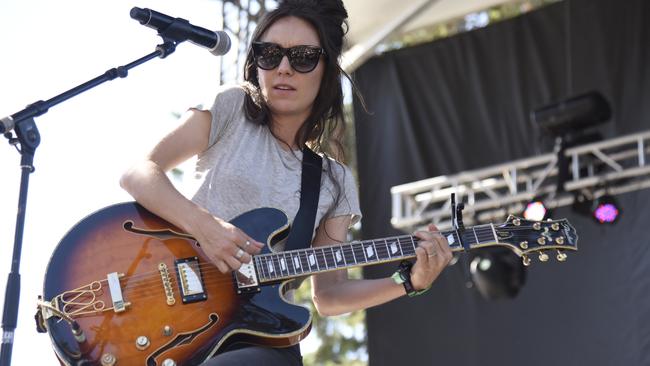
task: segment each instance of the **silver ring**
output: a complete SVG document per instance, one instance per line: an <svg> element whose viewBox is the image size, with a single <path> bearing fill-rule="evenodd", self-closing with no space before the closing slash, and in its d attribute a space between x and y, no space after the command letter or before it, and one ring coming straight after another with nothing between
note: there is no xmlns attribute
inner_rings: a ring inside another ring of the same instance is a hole
<svg viewBox="0 0 650 366"><path fill-rule="evenodd" d="M244 255L244 251L240 248L239 248L235 255L236 258L239 259Z"/></svg>

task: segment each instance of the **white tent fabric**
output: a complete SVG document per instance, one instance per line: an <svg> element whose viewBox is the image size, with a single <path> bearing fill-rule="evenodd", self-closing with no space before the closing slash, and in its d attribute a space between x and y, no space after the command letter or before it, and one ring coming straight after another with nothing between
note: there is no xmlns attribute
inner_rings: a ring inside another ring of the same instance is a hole
<svg viewBox="0 0 650 366"><path fill-rule="evenodd" d="M514 1L515 0L345 0L344 3L348 12L350 29L347 36L349 45L349 49L343 54L343 68L348 72L352 72L374 53L374 48L389 36L403 34L424 27L449 21L462 16L498 5Z"/></svg>

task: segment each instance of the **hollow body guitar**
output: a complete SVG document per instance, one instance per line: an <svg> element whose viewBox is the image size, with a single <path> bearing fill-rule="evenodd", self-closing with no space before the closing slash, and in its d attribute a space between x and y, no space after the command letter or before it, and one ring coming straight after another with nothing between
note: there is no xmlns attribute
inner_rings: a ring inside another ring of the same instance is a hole
<svg viewBox="0 0 650 366"><path fill-rule="evenodd" d="M298 343L310 331L311 315L307 309L285 302L281 297L283 284L276 280L263 286L242 282L240 289L234 275L222 273L205 258L194 240L188 238L170 224L154 215L135 203L123 203L103 209L85 218L67 233L54 252L48 266L44 284L43 297L47 302L41 303L40 310L58 358L65 365L163 365L164 360L172 360L178 365L197 365L233 342L246 342L277 347L289 346ZM231 222L259 242L273 243L287 236L288 225L286 216L279 210L263 208L247 212ZM66 318L77 323L85 340L79 342L74 336L70 322ZM262 254L269 253L268 244Z"/></svg>
<svg viewBox="0 0 650 366"><path fill-rule="evenodd" d="M294 346L309 333L312 316L306 308L288 303L283 296L292 280L317 273L413 258L418 238L408 235L275 253L270 248L287 237L289 229L287 217L282 211L271 208L259 208L240 215L230 222L256 240L268 244L251 262L231 274L223 274L205 257L194 239L133 201L107 207L88 216L71 229L57 246L47 267L42 297L38 303L37 326L50 335L56 355L63 365L197 365L235 343L248 343L276 347ZM498 227L491 224L441 233L448 241L453 252L481 247L506 246L530 264L529 254L539 252L541 261L549 250L557 250L559 261L567 258L562 250L577 250L577 236L573 227L565 220L536 222L511 217Z"/></svg>

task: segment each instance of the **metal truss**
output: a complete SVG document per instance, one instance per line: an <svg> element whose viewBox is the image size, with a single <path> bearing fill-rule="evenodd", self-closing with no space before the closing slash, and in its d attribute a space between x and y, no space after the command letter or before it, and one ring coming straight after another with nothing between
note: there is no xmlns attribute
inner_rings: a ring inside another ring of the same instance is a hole
<svg viewBox="0 0 650 366"><path fill-rule="evenodd" d="M232 44L231 51L222 57L221 62L220 80L222 84L241 82L243 79L243 72L249 40L253 32L261 17L269 10L277 6L277 1L273 0L222 0L222 9L223 29L230 35Z"/></svg>
<svg viewBox="0 0 650 366"><path fill-rule="evenodd" d="M650 131L634 134L566 149L563 156L569 161L568 176L562 189L558 191L558 153L552 153L475 170L463 172L450 176L441 176L391 187L392 205L392 225L396 228L409 231L433 222L442 230L451 227L450 193L454 193L465 202L464 223L468 225L477 224L500 219L510 214L520 215L527 203L534 198L541 197L550 209L573 204L576 193L582 193L595 200L606 193L614 195L650 187Z"/></svg>

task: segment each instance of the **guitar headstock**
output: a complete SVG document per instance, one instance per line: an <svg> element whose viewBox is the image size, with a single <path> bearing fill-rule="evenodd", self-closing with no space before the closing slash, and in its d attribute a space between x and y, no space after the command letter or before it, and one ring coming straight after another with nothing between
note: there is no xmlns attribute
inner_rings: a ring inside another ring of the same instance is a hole
<svg viewBox="0 0 650 366"><path fill-rule="evenodd" d="M506 222L499 226L495 227L496 235L500 244L510 247L518 256L522 257L523 264L527 266L531 263L530 254L537 253L540 261L544 262L548 261L549 257L548 252L554 252L555 256L558 261L563 262L568 258L564 251L569 250L577 251L577 246L578 236L575 229L566 219L541 221L533 221L513 216L509 216Z"/></svg>

